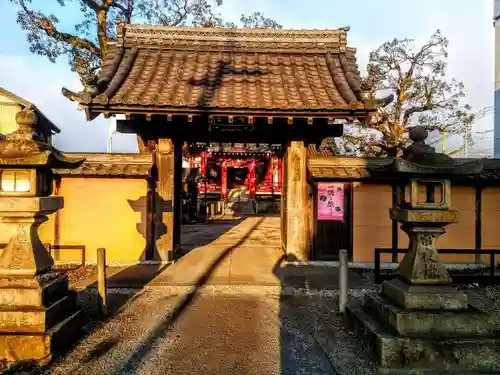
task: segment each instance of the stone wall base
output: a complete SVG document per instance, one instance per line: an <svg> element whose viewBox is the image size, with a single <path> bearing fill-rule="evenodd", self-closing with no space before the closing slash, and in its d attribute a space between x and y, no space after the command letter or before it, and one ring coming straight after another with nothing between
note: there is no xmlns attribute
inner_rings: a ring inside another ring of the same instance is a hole
<svg viewBox="0 0 500 375"><path fill-rule="evenodd" d="M51 360L53 352L64 348L73 341L77 332L83 321L83 316L76 304L76 292L68 290L68 283L67 276L53 273L49 273L33 278L0 278L0 357L10 362L32 361L41 364L47 363Z"/></svg>
<svg viewBox="0 0 500 375"><path fill-rule="evenodd" d="M409 285L403 281L396 279L383 283L382 293L368 293L363 301L355 300L348 306L346 312L349 320L360 333L364 335L381 373L388 374L431 374L452 373L460 374L483 373L497 373L500 369L500 332L498 324L492 316L468 304L466 295L449 286L428 285L424 286Z"/></svg>

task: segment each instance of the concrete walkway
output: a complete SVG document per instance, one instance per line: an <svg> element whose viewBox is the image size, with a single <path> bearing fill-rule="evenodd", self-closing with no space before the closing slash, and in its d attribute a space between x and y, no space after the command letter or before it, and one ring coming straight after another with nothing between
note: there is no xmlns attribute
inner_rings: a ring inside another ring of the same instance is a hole
<svg viewBox="0 0 500 375"><path fill-rule="evenodd" d="M287 287L313 289L338 289L338 275L336 267L293 266L285 262L280 240L280 217L263 217L249 217L243 220L223 220L197 225L187 225L183 227L182 244L185 254L173 264L162 268L157 265L139 265L128 267L108 267L108 287L117 287L192 286L240 285L267 286L280 288ZM369 282L350 270L349 274L350 286L356 288L369 287ZM79 289L95 283L95 276L78 284Z"/></svg>
<svg viewBox="0 0 500 375"><path fill-rule="evenodd" d="M280 240L279 217L249 217L207 245L195 248L182 257L176 262L161 273L153 280L151 284L188 285L198 284L201 279L204 283L213 284L242 284L279 285L279 281L274 274L275 267L279 266L282 256L282 252L280 248ZM208 225L206 230L210 231L217 227L217 222Z"/></svg>

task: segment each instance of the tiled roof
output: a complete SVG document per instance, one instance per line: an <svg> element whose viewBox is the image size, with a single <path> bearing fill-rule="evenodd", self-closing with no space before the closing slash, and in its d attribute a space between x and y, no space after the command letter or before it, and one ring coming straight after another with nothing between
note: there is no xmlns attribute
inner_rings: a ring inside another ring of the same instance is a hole
<svg viewBox="0 0 500 375"><path fill-rule="evenodd" d="M329 157L333 156L337 156L336 155L333 151L328 148L324 147L318 147L314 144L310 144L307 149L307 153L308 157L325 156Z"/></svg>
<svg viewBox="0 0 500 375"><path fill-rule="evenodd" d="M364 95L356 62L355 50L346 46L347 28L328 30L291 30L196 28L178 28L132 25L119 25L117 44L111 45L103 61L99 80L95 88L79 94L64 90L65 95L71 99L92 107L99 107L102 111L119 108L166 109L234 109L276 111L332 111L341 108L365 110Z"/></svg>
<svg viewBox="0 0 500 375"><path fill-rule="evenodd" d="M316 154L310 151L314 148L310 146L308 150L309 159L308 160L308 169L312 178L317 179L329 179L327 178L352 180L361 179L369 179L374 176L370 173L370 168L383 166L391 163L393 158L386 157L380 158L347 157ZM483 169L478 178L485 184L496 184L500 183L500 159L482 159ZM475 179L472 177L461 178L457 178L456 183L471 183ZM394 177L390 175L384 176L389 180ZM466 159L470 162L474 159Z"/></svg>
<svg viewBox="0 0 500 375"><path fill-rule="evenodd" d="M92 153L70 154L68 152L67 156L87 159L79 168L73 169L55 169L56 175L65 176L91 176L132 177L147 177L150 171L152 164L152 156L147 154L97 154Z"/></svg>
<svg viewBox="0 0 500 375"><path fill-rule="evenodd" d="M316 155L311 155L308 160L308 169L310 176L314 179L338 179L353 180L366 179L371 177L369 170L370 167L383 165L391 162L392 158L373 158L351 157Z"/></svg>
<svg viewBox="0 0 500 375"><path fill-rule="evenodd" d="M498 159L484 159L482 160L483 164L483 169L480 176L482 180L493 182L500 182L500 160Z"/></svg>

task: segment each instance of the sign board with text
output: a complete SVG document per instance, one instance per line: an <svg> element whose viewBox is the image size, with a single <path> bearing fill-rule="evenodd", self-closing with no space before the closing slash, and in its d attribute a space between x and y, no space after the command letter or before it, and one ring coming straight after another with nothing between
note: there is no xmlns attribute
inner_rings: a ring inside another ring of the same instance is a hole
<svg viewBox="0 0 500 375"><path fill-rule="evenodd" d="M318 183L317 208L317 220L344 221L344 184L340 183Z"/></svg>

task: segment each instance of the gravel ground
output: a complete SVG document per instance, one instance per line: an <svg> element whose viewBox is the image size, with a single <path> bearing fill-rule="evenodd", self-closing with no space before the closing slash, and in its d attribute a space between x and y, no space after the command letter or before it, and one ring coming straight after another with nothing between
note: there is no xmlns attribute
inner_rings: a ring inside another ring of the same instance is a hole
<svg viewBox="0 0 500 375"><path fill-rule="evenodd" d="M61 273L67 273L69 281L70 288L72 288L79 283L83 281L88 279L96 273L96 265L57 265L53 267L53 271Z"/></svg>
<svg viewBox="0 0 500 375"><path fill-rule="evenodd" d="M26 371L17 368L16 374L82 374L89 375L105 373L114 375L131 374L187 374L191 375L204 374L276 374L285 375L308 374L371 374L365 369L371 364L358 356L359 344L356 339L345 327L342 317L336 314L337 298L331 294L327 297L298 295L281 297L256 288L239 294L223 292L219 293L204 292L194 295L171 295L158 288L144 291L134 295L132 290L113 290L110 303L115 306L121 306L126 299L132 297L115 317L100 325L96 318L94 293L82 293L81 301L87 308L89 319L95 318L85 327L88 334L66 357L53 364L50 368Z"/></svg>
<svg viewBox="0 0 500 375"><path fill-rule="evenodd" d="M209 289L193 294L176 294L163 288L148 289L143 291L120 289L110 290L109 301L112 317L102 323L95 310L95 293L80 292L80 302L85 308L89 323L84 328L86 335L65 357L58 360L49 368L24 370L20 369L9 371L10 374L65 375L95 374L126 375L215 374L219 375L232 374L273 375L322 374L369 375L377 373L362 341L351 331L337 311L338 301L336 294L331 291L325 296L300 293L280 296L270 289L257 287L242 289ZM475 285L459 286L468 292L474 305L500 317L500 286L481 288ZM359 298L366 290L351 290L351 298Z"/></svg>

